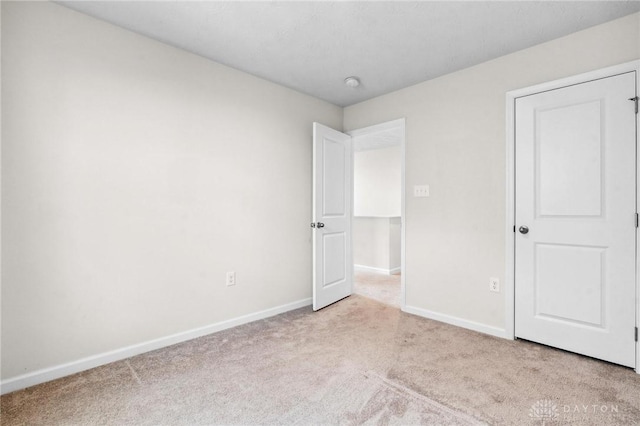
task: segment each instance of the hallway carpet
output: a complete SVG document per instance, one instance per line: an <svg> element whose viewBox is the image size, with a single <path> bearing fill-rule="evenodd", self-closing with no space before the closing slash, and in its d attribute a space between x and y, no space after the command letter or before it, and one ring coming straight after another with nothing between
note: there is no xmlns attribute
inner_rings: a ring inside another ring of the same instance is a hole
<svg viewBox="0 0 640 426"><path fill-rule="evenodd" d="M538 425L543 424L640 424L640 376L629 369L524 341L504 340L414 316L356 294L316 313L304 308L135 357L1 397L1 424L114 424L429 424L457 425L482 424Z"/></svg>
<svg viewBox="0 0 640 426"><path fill-rule="evenodd" d="M361 271L354 271L353 292L380 302L386 304L397 307L401 306L401 275L391 275Z"/></svg>

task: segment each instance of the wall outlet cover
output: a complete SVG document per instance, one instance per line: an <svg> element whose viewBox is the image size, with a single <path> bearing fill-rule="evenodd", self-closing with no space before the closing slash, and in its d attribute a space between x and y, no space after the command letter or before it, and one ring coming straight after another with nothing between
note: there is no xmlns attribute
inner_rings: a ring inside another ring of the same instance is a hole
<svg viewBox="0 0 640 426"><path fill-rule="evenodd" d="M493 292L500 292L500 288L499 279L494 277L491 277L490 279L489 286L489 290Z"/></svg>
<svg viewBox="0 0 640 426"><path fill-rule="evenodd" d="M235 271L231 271L226 273L226 285L228 286L232 286L236 284L236 278Z"/></svg>

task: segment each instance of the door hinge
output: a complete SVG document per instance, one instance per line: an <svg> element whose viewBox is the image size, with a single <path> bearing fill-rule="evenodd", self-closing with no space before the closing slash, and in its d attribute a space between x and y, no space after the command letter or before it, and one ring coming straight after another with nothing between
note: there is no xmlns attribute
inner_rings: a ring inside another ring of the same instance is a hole
<svg viewBox="0 0 640 426"><path fill-rule="evenodd" d="M638 114L639 108L639 100L640 98L637 96L627 99L635 102L635 113Z"/></svg>
<svg viewBox="0 0 640 426"><path fill-rule="evenodd" d="M638 342L638 327L635 327L635 341Z"/></svg>
<svg viewBox="0 0 640 426"><path fill-rule="evenodd" d="M640 223L639 214L637 213L635 214L636 224L636 228L638 228Z"/></svg>
<svg viewBox="0 0 640 426"><path fill-rule="evenodd" d="M514 234L516 231L516 227L514 224L513 229Z"/></svg>

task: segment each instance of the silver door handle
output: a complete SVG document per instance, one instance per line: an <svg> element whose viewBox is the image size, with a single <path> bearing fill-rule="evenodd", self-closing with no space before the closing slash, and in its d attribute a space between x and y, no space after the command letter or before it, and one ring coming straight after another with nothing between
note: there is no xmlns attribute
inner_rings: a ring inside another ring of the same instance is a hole
<svg viewBox="0 0 640 426"><path fill-rule="evenodd" d="M519 232L522 234L527 234L529 232L529 228L526 226L522 226L519 228Z"/></svg>

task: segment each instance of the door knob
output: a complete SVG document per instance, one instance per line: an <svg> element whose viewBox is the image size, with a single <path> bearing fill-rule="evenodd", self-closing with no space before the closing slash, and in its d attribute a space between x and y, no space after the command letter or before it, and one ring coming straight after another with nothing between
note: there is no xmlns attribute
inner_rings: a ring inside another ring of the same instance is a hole
<svg viewBox="0 0 640 426"><path fill-rule="evenodd" d="M519 232L522 234L527 234L529 232L529 228L526 226L522 226L519 228Z"/></svg>
<svg viewBox="0 0 640 426"><path fill-rule="evenodd" d="M318 222L316 226L318 227L316 228L321 228L325 227L325 224L321 222Z"/></svg>

